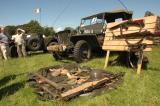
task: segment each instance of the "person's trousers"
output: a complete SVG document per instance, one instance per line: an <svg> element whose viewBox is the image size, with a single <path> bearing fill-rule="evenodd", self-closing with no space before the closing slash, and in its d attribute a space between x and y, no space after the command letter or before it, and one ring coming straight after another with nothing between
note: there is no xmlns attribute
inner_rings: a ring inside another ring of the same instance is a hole
<svg viewBox="0 0 160 106"><path fill-rule="evenodd" d="M0 53L1 53L3 58L6 60L8 59L8 46L6 45L0 44Z"/></svg>
<svg viewBox="0 0 160 106"><path fill-rule="evenodd" d="M20 44L22 45L17 45L17 52L19 57L25 56L24 57L27 55L26 50L25 44Z"/></svg>

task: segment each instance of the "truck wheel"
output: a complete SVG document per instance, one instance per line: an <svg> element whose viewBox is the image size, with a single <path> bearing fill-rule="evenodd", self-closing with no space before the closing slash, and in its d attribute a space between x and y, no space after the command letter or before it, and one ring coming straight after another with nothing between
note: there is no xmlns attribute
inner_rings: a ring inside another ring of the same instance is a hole
<svg viewBox="0 0 160 106"><path fill-rule="evenodd" d="M74 57L76 62L80 62L85 61L91 58L91 48L89 44L84 40L82 40L78 41L75 45L74 50Z"/></svg>
<svg viewBox="0 0 160 106"><path fill-rule="evenodd" d="M17 47L13 45L14 46L9 47L9 51L8 52L10 53L8 53L10 57L18 57L17 48Z"/></svg>
<svg viewBox="0 0 160 106"><path fill-rule="evenodd" d="M27 42L27 46L29 50L34 51L40 50L42 46L42 41L40 39L36 37L31 37L33 38L29 38Z"/></svg>

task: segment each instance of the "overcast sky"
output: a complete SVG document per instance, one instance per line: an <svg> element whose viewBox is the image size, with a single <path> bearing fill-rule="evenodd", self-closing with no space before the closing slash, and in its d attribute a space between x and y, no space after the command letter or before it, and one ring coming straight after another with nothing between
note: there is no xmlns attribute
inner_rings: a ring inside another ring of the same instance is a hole
<svg viewBox="0 0 160 106"><path fill-rule="evenodd" d="M41 8L41 22L43 26L52 26L56 28L61 28L68 26L75 27L79 25L80 21L81 18L96 13L118 9L122 9L123 8L121 4L116 0L0 0L0 25L17 25L26 23L30 21L31 20L39 20L39 16L38 14L34 14L34 9L39 8ZM122 0L128 9L133 11L134 13L134 17L140 17L144 16L145 11L149 10L158 15L160 15L160 0ZM58 17L57 21L56 17Z"/></svg>

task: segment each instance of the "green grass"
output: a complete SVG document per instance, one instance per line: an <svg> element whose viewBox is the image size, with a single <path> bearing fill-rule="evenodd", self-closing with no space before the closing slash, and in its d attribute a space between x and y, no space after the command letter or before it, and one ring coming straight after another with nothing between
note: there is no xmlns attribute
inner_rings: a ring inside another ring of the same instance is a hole
<svg viewBox="0 0 160 106"><path fill-rule="evenodd" d="M30 56L26 58L12 59L5 61L0 60L0 106L64 106L118 106L160 106L160 48L156 47L157 48L154 48L153 52L146 53L150 61L148 68L148 70L143 70L140 76L136 75L136 71L131 71L131 69L129 68L124 67L120 66L112 66L114 67L109 66L106 70L108 71L115 72L125 72L124 81L122 85L115 90L107 91L106 91L102 94L95 97L82 97L74 99L68 102L59 102L49 101L45 102L38 100L36 94L33 93L33 89L29 87L25 81L26 81L27 77L27 72L32 72L37 70L42 67L54 65L58 64L62 64L66 62L71 63L73 63L73 61L57 62L53 59L51 55L47 54L41 54ZM103 58L97 58L82 64L96 68L103 68L105 57Z"/></svg>

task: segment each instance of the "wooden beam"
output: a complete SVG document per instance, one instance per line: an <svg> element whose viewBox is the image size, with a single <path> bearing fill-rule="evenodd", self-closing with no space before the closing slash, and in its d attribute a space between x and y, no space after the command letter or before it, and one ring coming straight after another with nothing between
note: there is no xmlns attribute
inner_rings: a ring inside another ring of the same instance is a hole
<svg viewBox="0 0 160 106"><path fill-rule="evenodd" d="M143 50L141 54L140 52L140 55L137 66L137 74L140 75L142 66L143 56Z"/></svg>
<svg viewBox="0 0 160 106"><path fill-rule="evenodd" d="M106 77L107 78L104 78L100 80L91 82L87 82L75 88L74 88L62 93L61 96L63 98L74 96L75 96L81 92L82 91L91 87L94 88L108 81L108 80L112 80L111 79Z"/></svg>
<svg viewBox="0 0 160 106"><path fill-rule="evenodd" d="M110 53L110 50L108 50L106 56L105 62L104 69L108 66L108 62Z"/></svg>
<svg viewBox="0 0 160 106"><path fill-rule="evenodd" d="M48 79L37 73L34 73L35 76L39 77L39 78L44 80L44 81L53 87L59 90L60 90L64 89L61 87L56 83L55 82Z"/></svg>

